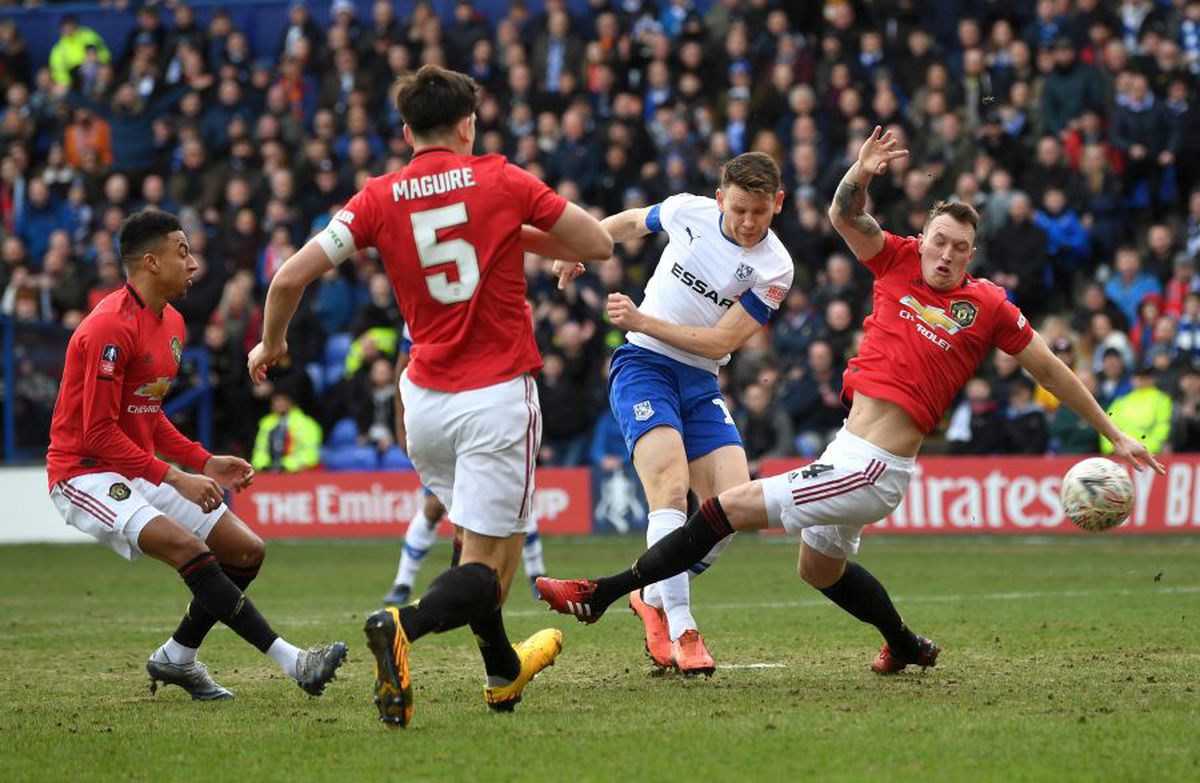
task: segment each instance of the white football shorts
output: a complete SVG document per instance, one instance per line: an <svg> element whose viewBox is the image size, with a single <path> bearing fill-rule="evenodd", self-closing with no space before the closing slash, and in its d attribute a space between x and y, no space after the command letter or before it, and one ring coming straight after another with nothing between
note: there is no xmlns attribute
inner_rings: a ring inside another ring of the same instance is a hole
<svg viewBox="0 0 1200 783"><path fill-rule="evenodd" d="M806 544L831 557L844 558L857 553L862 528L884 518L899 505L912 475L915 458L894 455L850 433L843 427L816 461L804 467L764 479L762 483L770 528L781 526L792 534L799 533Z"/></svg>
<svg viewBox="0 0 1200 783"><path fill-rule="evenodd" d="M81 475L60 481L51 489L50 496L57 509L67 523L100 541L131 562L142 555L138 542L139 533L156 516L166 516L192 532L202 541L206 540L219 519L228 509L224 503L207 513L168 484L155 485L140 478L129 479L113 471Z"/></svg>
<svg viewBox="0 0 1200 783"><path fill-rule="evenodd" d="M412 383L405 371L400 380L409 455L424 485L443 502L453 523L479 534L502 538L525 532L531 513L534 488L534 466L541 442L542 424L537 386L529 374L479 389L454 392L432 390Z"/></svg>

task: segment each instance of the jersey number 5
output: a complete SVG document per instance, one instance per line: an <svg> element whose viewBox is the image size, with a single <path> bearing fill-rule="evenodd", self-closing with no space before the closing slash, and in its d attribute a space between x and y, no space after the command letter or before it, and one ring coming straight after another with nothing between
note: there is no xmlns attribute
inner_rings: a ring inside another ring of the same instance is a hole
<svg viewBox="0 0 1200 783"><path fill-rule="evenodd" d="M469 242L462 238L439 242L437 236L439 230L466 223L468 219L465 203L461 202L443 207L411 213L413 235L421 266L426 269L452 263L456 264L458 281L452 282L445 271L426 273L426 281L431 296L440 303L449 305L467 301L473 296L480 279L476 250Z"/></svg>

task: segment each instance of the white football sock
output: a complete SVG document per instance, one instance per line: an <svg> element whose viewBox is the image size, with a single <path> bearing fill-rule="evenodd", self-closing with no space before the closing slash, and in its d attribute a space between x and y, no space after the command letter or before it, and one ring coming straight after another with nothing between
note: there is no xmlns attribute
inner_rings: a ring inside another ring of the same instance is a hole
<svg viewBox="0 0 1200 783"><path fill-rule="evenodd" d="M176 664L187 664L196 660L197 650L178 643L173 637L169 637L163 645L155 651L154 657L158 660Z"/></svg>
<svg viewBox="0 0 1200 783"><path fill-rule="evenodd" d="M302 651L289 643L280 636L271 645L266 654L280 666L284 673L293 679L297 678L298 658Z"/></svg>
<svg viewBox="0 0 1200 783"><path fill-rule="evenodd" d="M690 583L689 576L686 572L661 581L654 585L656 596L666 614L671 639L675 640L686 631L698 627L690 611ZM648 545L652 546L665 536L684 525L686 517L684 512L674 509L661 509L650 512L648 516L647 537Z"/></svg>
<svg viewBox="0 0 1200 783"><path fill-rule="evenodd" d="M413 586L426 555L436 541L438 522L429 522L423 510L419 509L407 529L402 551L402 555L394 583Z"/></svg>
<svg viewBox="0 0 1200 783"><path fill-rule="evenodd" d="M543 576L546 572L543 555L543 546L539 535L536 517L530 517L522 550L524 572L527 577Z"/></svg>

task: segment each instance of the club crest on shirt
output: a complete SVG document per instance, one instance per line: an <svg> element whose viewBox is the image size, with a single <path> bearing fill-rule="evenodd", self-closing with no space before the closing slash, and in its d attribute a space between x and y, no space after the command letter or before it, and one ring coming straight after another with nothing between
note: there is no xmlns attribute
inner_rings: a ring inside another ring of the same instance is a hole
<svg viewBox="0 0 1200 783"><path fill-rule="evenodd" d="M650 401L643 401L635 404L633 407L634 416L636 421L645 421L649 419L655 414Z"/></svg>
<svg viewBox="0 0 1200 783"><path fill-rule="evenodd" d="M170 349L173 357L177 365L181 364L182 350L182 345L180 339L176 336L172 336L170 343Z"/></svg>
<svg viewBox="0 0 1200 783"><path fill-rule="evenodd" d="M977 308L972 302L960 300L952 301L949 307L949 315L963 328L969 328L975 322L977 315Z"/></svg>
<svg viewBox="0 0 1200 783"><path fill-rule="evenodd" d="M108 495L113 499L117 501L123 501L129 498L131 494L131 490L126 484L118 482L111 485L108 491Z"/></svg>
<svg viewBox="0 0 1200 783"><path fill-rule="evenodd" d="M119 356L119 349L117 345L113 344L107 344L102 349L98 368L99 372L102 376L111 377L115 371L115 364Z"/></svg>
<svg viewBox="0 0 1200 783"><path fill-rule="evenodd" d="M754 274L754 269L749 265L741 262L735 272L735 277L738 281L745 282L751 279Z"/></svg>

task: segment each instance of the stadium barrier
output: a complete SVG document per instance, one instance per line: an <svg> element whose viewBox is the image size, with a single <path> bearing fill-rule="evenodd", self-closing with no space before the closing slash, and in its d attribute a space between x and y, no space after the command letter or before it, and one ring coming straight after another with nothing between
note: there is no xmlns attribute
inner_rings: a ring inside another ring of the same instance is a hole
<svg viewBox="0 0 1200 783"><path fill-rule="evenodd" d="M893 515L866 530L868 535L905 534L1070 534L1079 532L1061 516L1058 495L1062 474L1081 457L929 457L920 460L904 502ZM294 474L261 474L249 490L231 498L232 509L265 539L399 537L422 504L424 495L415 472L364 473L311 471ZM534 506L543 535L637 532L645 527L646 504L631 470L605 471L581 468L539 469ZM1168 457L1165 477L1147 471L1133 475L1136 499L1131 519L1114 531L1118 534L1200 533L1200 454ZM0 515L0 543L69 542L89 539L63 523L47 497L44 468L9 468L0 470L0 496L6 497L7 513ZM768 474L798 468L801 463L789 460L769 460L762 467Z"/></svg>

